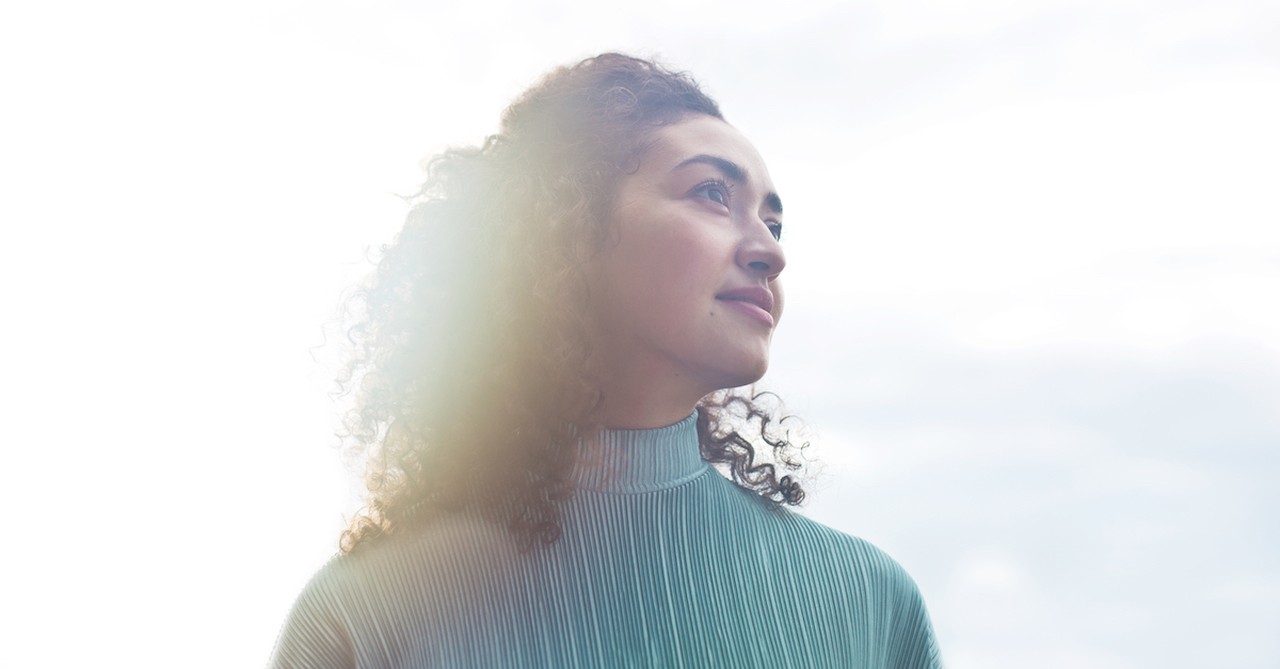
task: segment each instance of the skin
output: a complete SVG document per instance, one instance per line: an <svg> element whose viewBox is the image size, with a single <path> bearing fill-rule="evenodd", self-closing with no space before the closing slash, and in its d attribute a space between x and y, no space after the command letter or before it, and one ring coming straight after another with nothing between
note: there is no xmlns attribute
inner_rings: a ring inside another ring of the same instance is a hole
<svg viewBox="0 0 1280 669"><path fill-rule="evenodd" d="M592 261L593 305L601 332L599 349L604 370L604 396L599 416L606 427L625 429L653 428L672 424L688 416L701 398L714 391L753 383L766 372L772 334L784 307L779 279L786 257L774 234L781 230L781 205L761 155L741 133L722 120L699 115L656 129L636 171L621 180L612 212L616 241ZM774 301L768 312L725 297L725 292L753 288L768 290Z"/></svg>

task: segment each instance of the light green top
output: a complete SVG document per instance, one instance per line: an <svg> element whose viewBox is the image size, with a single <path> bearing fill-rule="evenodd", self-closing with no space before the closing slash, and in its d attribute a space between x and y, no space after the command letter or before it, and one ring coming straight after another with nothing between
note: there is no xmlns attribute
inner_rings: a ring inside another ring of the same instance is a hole
<svg viewBox="0 0 1280 669"><path fill-rule="evenodd" d="M389 540L331 560L303 590L281 633L271 665L278 668L399 667L761 667L924 668L941 666L926 608L913 581L897 563L870 544L769 504L732 484L700 458L694 415L665 429L604 432L600 451L578 470L580 489L564 507L561 539L522 555L504 529L460 515L440 520L417 535Z"/></svg>

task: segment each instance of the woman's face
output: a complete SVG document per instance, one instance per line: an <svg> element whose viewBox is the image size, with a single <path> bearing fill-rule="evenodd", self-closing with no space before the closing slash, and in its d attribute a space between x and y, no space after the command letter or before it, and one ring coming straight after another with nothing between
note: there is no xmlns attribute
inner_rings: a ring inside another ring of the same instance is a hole
<svg viewBox="0 0 1280 669"><path fill-rule="evenodd" d="M763 161L751 143L733 127L718 119L699 115L657 129L636 170L620 180L612 213L616 240L592 262L593 306L603 334L598 346L604 363L606 398L651 401L659 395L685 405L683 417L701 397L714 390L745 385L758 380L767 369L770 340L784 306L778 278L786 263L780 242L782 207Z"/></svg>

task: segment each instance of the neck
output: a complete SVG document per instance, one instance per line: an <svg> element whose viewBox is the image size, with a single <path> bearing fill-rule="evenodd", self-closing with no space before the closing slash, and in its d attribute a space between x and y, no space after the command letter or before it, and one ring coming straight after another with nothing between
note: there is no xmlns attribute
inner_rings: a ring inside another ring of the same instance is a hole
<svg viewBox="0 0 1280 669"><path fill-rule="evenodd" d="M587 490L626 492L645 492L678 485L706 471L707 465L701 458L698 442L697 414L689 414L678 421L655 429L631 430L620 429L602 430L579 443L580 452L575 468L576 484Z"/></svg>
<svg viewBox="0 0 1280 669"><path fill-rule="evenodd" d="M680 422L694 411L702 395L661 392L652 392L634 388L615 388L605 389L602 403L597 412L599 423L607 429L630 430L659 428Z"/></svg>
<svg viewBox="0 0 1280 669"><path fill-rule="evenodd" d="M689 416L703 397L714 389L705 389L695 376L679 369L674 369L663 360L644 356L627 356L620 361L615 359L603 376L601 403L594 416L599 424L609 429L649 429L672 425Z"/></svg>

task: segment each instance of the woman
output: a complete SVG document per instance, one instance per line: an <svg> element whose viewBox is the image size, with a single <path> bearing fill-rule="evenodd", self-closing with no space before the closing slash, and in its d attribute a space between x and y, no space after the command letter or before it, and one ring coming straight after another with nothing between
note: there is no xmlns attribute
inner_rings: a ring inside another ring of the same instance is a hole
<svg viewBox="0 0 1280 669"><path fill-rule="evenodd" d="M782 509L804 498L799 483L779 470L799 468L798 453L758 398L728 390L753 384L766 370L771 335L782 312L782 204L759 154L689 77L629 56L608 53L553 72L505 111L500 131L478 148L452 150L436 158L403 230L360 295L360 323L351 332L358 349L347 380L359 389L349 424L351 440L367 452L369 505L342 537L342 552L318 573L300 596L275 648L275 667L530 667L534 666L931 667L939 664L925 608L910 577L878 549Z"/></svg>

